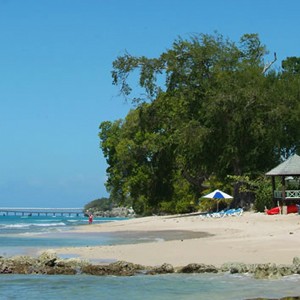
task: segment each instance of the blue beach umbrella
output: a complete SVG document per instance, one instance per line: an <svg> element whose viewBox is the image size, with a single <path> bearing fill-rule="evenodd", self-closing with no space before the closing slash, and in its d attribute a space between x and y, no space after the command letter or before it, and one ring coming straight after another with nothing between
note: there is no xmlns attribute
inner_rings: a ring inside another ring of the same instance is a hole
<svg viewBox="0 0 300 300"><path fill-rule="evenodd" d="M217 212L218 210L218 206L220 198L221 199L232 199L233 197L226 193L222 191L217 189L217 190L214 191L202 197L205 198L216 199L217 201Z"/></svg>

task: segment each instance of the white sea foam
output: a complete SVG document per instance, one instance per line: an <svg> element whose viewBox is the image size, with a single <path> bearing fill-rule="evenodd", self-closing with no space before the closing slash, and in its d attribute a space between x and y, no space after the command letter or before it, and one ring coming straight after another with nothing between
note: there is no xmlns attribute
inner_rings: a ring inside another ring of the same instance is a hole
<svg viewBox="0 0 300 300"><path fill-rule="evenodd" d="M52 226L50 227L57 226L65 226L67 225L63 222L59 222L57 223L48 223L36 224L32 224L32 226L44 227L48 227Z"/></svg>
<svg viewBox="0 0 300 300"><path fill-rule="evenodd" d="M39 223L41 224L35 223L27 223L11 224L7 224L2 226L3 229L16 228L21 228L38 227L47 227L62 226L66 226L66 224L62 222L57 222L59 223Z"/></svg>
<svg viewBox="0 0 300 300"><path fill-rule="evenodd" d="M162 238L155 238L155 241L158 242L163 242L166 241Z"/></svg>
<svg viewBox="0 0 300 300"><path fill-rule="evenodd" d="M20 233L17 235L22 236L37 236L45 234L44 232L23 232L25 233Z"/></svg>
<svg viewBox="0 0 300 300"><path fill-rule="evenodd" d="M2 227L3 229L12 228L26 228L30 227L30 224L20 223L18 224L11 224L3 225Z"/></svg>
<svg viewBox="0 0 300 300"><path fill-rule="evenodd" d="M282 279L282 281L288 281L295 282L299 282L300 276L299 274L292 274L294 275L284 276Z"/></svg>

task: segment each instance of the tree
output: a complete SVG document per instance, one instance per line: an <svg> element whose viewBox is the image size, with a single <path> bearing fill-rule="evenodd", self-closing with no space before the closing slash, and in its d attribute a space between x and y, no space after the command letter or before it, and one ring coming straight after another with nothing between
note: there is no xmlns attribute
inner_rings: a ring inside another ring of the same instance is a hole
<svg viewBox="0 0 300 300"><path fill-rule="evenodd" d="M281 110L281 125L279 131L281 136L282 144L280 148L281 150L280 155L286 158L292 154L296 153L297 149L299 149L300 143L300 121L299 117L300 113L300 57L289 57L285 60L283 60L282 65L283 70L281 74L279 74L280 92L280 99L277 93L277 100Z"/></svg>
<svg viewBox="0 0 300 300"><path fill-rule="evenodd" d="M188 203L195 202L204 188L203 183L212 175L224 183L228 174L239 176L245 174L254 176L274 166L284 151L296 151L299 143L299 122L297 118L299 111L299 78L297 74L297 60L287 61L282 72L276 73L270 68L273 63L266 65L263 58L267 53L266 47L261 43L257 34L245 34L238 45L218 34L212 35L199 34L188 40L179 39L166 51L157 58L135 57L127 53L113 61L113 84L118 85L126 98L131 100L135 107L127 116L124 121L103 122L100 127L101 146L109 166L107 171L108 175L107 187L117 198L123 201L131 200L136 211L149 213L161 210L192 210ZM129 84L131 74L138 80L140 87L145 89L146 97L142 97L142 92L136 97L130 98L133 91ZM180 189L186 191L184 196ZM239 188L236 184L236 195Z"/></svg>
<svg viewBox="0 0 300 300"><path fill-rule="evenodd" d="M112 206L111 199L103 197L102 198L94 200L88 203L84 206L84 212L88 212L103 211L111 210Z"/></svg>
<svg viewBox="0 0 300 300"><path fill-rule="evenodd" d="M284 73L286 74L299 75L300 73L300 58L298 57L289 57L282 61L282 68Z"/></svg>

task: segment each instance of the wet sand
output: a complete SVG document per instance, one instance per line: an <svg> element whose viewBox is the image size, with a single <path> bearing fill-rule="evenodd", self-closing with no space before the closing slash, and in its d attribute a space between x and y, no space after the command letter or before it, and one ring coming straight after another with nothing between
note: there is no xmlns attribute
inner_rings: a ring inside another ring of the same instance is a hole
<svg viewBox="0 0 300 300"><path fill-rule="evenodd" d="M269 216L261 213L245 213L241 216L230 216L222 218L207 218L198 215L161 217L157 216L93 225L81 226L76 229L76 234L107 233L128 238L128 244L103 246L69 247L50 249L61 256L78 257L92 261L110 262L120 260L151 266L160 265L167 262L175 266L181 266L191 263L203 263L218 266L227 262L262 263L291 264L294 257L300 256L300 216L296 214Z"/></svg>

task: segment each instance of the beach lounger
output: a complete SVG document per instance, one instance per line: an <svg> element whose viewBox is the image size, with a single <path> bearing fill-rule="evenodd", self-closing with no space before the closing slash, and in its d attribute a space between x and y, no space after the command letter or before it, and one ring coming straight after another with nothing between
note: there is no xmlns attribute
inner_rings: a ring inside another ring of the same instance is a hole
<svg viewBox="0 0 300 300"><path fill-rule="evenodd" d="M237 208L239 209L230 209L224 212L224 213L223 217L228 216L241 216L243 212L243 209L241 208Z"/></svg>
<svg viewBox="0 0 300 300"><path fill-rule="evenodd" d="M239 209L228 209L217 212L209 213L207 213L203 215L200 216L203 218L222 218L228 216L241 216L243 213L243 209L241 208L237 208Z"/></svg>

